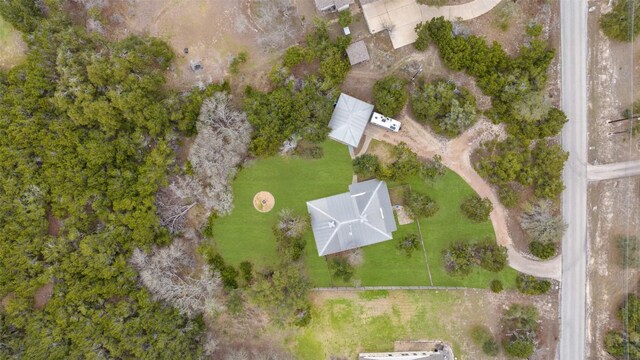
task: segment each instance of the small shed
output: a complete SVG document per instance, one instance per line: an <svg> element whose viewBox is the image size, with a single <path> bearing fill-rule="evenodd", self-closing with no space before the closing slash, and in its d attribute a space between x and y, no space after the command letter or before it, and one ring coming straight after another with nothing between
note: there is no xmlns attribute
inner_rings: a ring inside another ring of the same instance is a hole
<svg viewBox="0 0 640 360"><path fill-rule="evenodd" d="M350 63L352 66L369 60L370 59L368 51L365 42L361 40L350 45L346 50Z"/></svg>

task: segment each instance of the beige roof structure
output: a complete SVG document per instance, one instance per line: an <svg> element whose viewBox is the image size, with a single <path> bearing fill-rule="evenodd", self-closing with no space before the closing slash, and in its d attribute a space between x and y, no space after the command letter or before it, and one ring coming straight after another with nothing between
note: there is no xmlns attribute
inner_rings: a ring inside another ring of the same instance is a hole
<svg viewBox="0 0 640 360"><path fill-rule="evenodd" d="M436 7L432 6L420 5L414 0L361 0L362 10L371 34L385 30L389 30L390 38L395 49L414 43L417 38L414 28L418 23L442 16L448 20L468 20L482 15L489 11L499 4L501 0L475 0L464 4Z"/></svg>
<svg viewBox="0 0 640 360"><path fill-rule="evenodd" d="M350 63L352 66L368 60L370 59L368 51L365 42L362 40L351 44L346 50Z"/></svg>

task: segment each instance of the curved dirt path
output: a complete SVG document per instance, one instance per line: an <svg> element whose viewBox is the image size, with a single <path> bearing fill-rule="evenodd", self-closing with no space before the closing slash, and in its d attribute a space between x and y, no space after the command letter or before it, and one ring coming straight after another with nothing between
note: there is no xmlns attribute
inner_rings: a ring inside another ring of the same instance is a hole
<svg viewBox="0 0 640 360"><path fill-rule="evenodd" d="M381 128L373 126L368 126L365 131L365 136L395 145L404 141L418 156L430 158L437 154L441 156L443 164L458 174L477 192L479 196L488 198L493 203L493 209L490 216L496 236L497 242L508 248L509 263L511 267L521 272L531 275L559 280L561 276L561 257L559 256L547 261L538 261L527 257L517 251L514 247L508 231L506 220L506 210L493 189L473 168L470 161L470 153L482 140L490 138L501 133L500 128L485 121L480 121L470 129L457 138L450 141L439 139L414 120L403 113L399 118L402 122L401 132L393 133Z"/></svg>

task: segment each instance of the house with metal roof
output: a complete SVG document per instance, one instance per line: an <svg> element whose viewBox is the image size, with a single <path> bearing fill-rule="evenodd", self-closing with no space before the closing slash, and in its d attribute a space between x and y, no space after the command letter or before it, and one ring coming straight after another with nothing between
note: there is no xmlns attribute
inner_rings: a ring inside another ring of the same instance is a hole
<svg viewBox="0 0 640 360"><path fill-rule="evenodd" d="M342 143L353 147L357 147L364 132L366 126L373 112L374 106L365 102L343 93L341 93L334 109L329 125L331 131L329 134L329 138Z"/></svg>
<svg viewBox="0 0 640 360"><path fill-rule="evenodd" d="M397 228L386 183L377 179L373 179L359 183L351 184L348 192L307 202L308 211L310 215L312 228L319 256L323 256L378 243L392 239L392 234Z"/></svg>

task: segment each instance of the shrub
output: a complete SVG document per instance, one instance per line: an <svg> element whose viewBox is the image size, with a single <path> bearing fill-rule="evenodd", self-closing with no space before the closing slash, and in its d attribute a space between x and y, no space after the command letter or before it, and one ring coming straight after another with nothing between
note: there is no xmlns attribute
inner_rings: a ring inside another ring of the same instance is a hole
<svg viewBox="0 0 640 360"><path fill-rule="evenodd" d="M517 193L511 187L507 186L500 188L498 194L499 192L499 199L502 204L506 207L508 208L512 208L516 206L517 205L519 201L519 197Z"/></svg>
<svg viewBox="0 0 640 360"><path fill-rule="evenodd" d="M426 51L431 43L431 38L428 27L428 22L426 23L421 22L416 25L414 29L417 34L417 38L414 44L415 49L419 51Z"/></svg>
<svg viewBox="0 0 640 360"><path fill-rule="evenodd" d="M519 291L524 294L531 295L538 295L547 293L551 287L551 282L544 279L540 279L530 275L523 274L519 274L516 278L516 286Z"/></svg>
<svg viewBox="0 0 640 360"><path fill-rule="evenodd" d="M334 257L330 262L330 268L333 272L333 276L337 278L341 279L345 282L348 282L352 278L354 274L354 270L353 266L349 263L347 259L345 258Z"/></svg>
<svg viewBox="0 0 640 360"><path fill-rule="evenodd" d="M532 38L534 38L539 37L542 33L543 28L541 24L533 22L530 22L527 26L526 31L527 35Z"/></svg>
<svg viewBox="0 0 640 360"><path fill-rule="evenodd" d="M480 266L484 269L489 271L496 272L502 271L508 262L507 248L494 243L485 242L472 245L472 250L474 254L474 258L478 261Z"/></svg>
<svg viewBox="0 0 640 360"><path fill-rule="evenodd" d="M504 349L507 354L511 356L525 359L530 357L534 352L535 348L534 344L532 340L524 339L517 339L512 341L505 341L503 344Z"/></svg>
<svg viewBox="0 0 640 360"><path fill-rule="evenodd" d="M490 286L491 291L495 293L499 293L503 291L504 289L503 282L497 279L495 279L491 281Z"/></svg>
<svg viewBox="0 0 640 360"><path fill-rule="evenodd" d="M600 19L600 26L605 35L613 39L620 41L632 41L640 32L640 2L636 0L617 0L611 12L606 14L603 14ZM633 18L629 17L633 13Z"/></svg>
<svg viewBox="0 0 640 360"><path fill-rule="evenodd" d="M235 57L233 59L230 65L230 70L231 74L238 74L240 65L245 63L248 59L248 54L246 51L242 51Z"/></svg>
<svg viewBox="0 0 640 360"><path fill-rule="evenodd" d="M472 195L464 200L460 206L461 210L466 217L475 222L483 222L488 220L490 214L493 209L492 204L488 198L481 199L478 195Z"/></svg>
<svg viewBox="0 0 640 360"><path fill-rule="evenodd" d="M244 280L246 284L251 284L253 280L253 264L249 261L242 261L239 265L240 272L243 280Z"/></svg>
<svg viewBox="0 0 640 360"><path fill-rule="evenodd" d="M619 235L615 238L619 250L620 256L620 262L623 267L628 268L635 268L640 267L640 246L639 239L635 236L631 236Z"/></svg>
<svg viewBox="0 0 640 360"><path fill-rule="evenodd" d="M365 154L355 158L352 162L353 168L354 173L359 177L364 178L370 178L375 177L378 173L380 169L380 164L379 160L377 156L372 154Z"/></svg>
<svg viewBox="0 0 640 360"><path fill-rule="evenodd" d="M295 154L305 159L321 159L324 155L323 147L320 145L312 143L308 144L304 143L305 142L300 142L295 150Z"/></svg>
<svg viewBox="0 0 640 360"><path fill-rule="evenodd" d="M348 11L350 10L340 11L338 21L341 27L348 27L352 22L352 15L350 11Z"/></svg>
<svg viewBox="0 0 640 360"><path fill-rule="evenodd" d="M236 279L239 274L237 270L232 266L226 264L224 258L212 248L205 248L202 250L202 254L205 259L207 263L214 271L219 273L223 284L224 288L228 290L235 289L239 286Z"/></svg>
<svg viewBox="0 0 640 360"><path fill-rule="evenodd" d="M279 214L279 218L278 223L274 226L273 230L276 237L277 245L277 250L280 256L281 255L283 260L296 261L300 259L304 252L306 241L303 237L304 234L308 228L308 222L306 218L300 215L294 214L291 209L282 209Z"/></svg>
<svg viewBox="0 0 640 360"><path fill-rule="evenodd" d="M454 243L447 248L443 250L443 260L446 271L451 274L455 275L464 276L470 274L473 268L474 261L473 254L469 245L469 244L459 241Z"/></svg>
<svg viewBox="0 0 640 360"><path fill-rule="evenodd" d="M531 306L516 304L512 304L505 312L502 318L502 323L503 333L508 335L503 341L503 346L506 353L514 357L527 358L532 355L535 349L534 342L539 326L537 322L539 315L538 311L535 307Z"/></svg>
<svg viewBox="0 0 640 360"><path fill-rule="evenodd" d="M392 117L398 114L402 109L406 103L408 98L408 94L405 88L406 84L406 80L393 76L389 76L379 80L374 84L373 91L374 100L377 111L386 116Z"/></svg>
<svg viewBox="0 0 640 360"><path fill-rule="evenodd" d="M412 233L406 235L402 238L398 240L396 244L396 248L402 252L404 252L407 257L411 257L412 253L420 247L420 241L417 234Z"/></svg>
<svg viewBox="0 0 640 360"><path fill-rule="evenodd" d="M288 48L285 52L282 59L282 65L287 68L290 69L302 63L306 59L309 54L306 49L297 45L295 45Z"/></svg>
<svg viewBox="0 0 640 360"><path fill-rule="evenodd" d="M442 160L441 156L436 154L431 160L427 160L426 162L422 163L419 169L419 174L422 179L427 180L432 180L438 177L443 176L446 172L446 167L442 164Z"/></svg>
<svg viewBox="0 0 640 360"><path fill-rule="evenodd" d="M435 201L427 195L416 191L409 190L404 193L404 202L409 214L412 218L417 219L423 217L430 217L434 215L439 209L439 207Z"/></svg>
<svg viewBox="0 0 640 360"><path fill-rule="evenodd" d="M620 306L616 314L617 318L622 322L622 330L611 330L606 334L604 342L606 351L620 359L640 359L640 344L637 340L640 335L640 298L631 292Z"/></svg>
<svg viewBox="0 0 640 360"><path fill-rule="evenodd" d="M493 338L484 342L482 346L482 349L485 354L489 356L495 357L499 354L499 350L500 350L498 342L494 339Z"/></svg>
<svg viewBox="0 0 640 360"><path fill-rule="evenodd" d="M552 242L542 242L537 240L533 241L529 244L529 248L532 254L537 257L544 260L551 258L556 255L556 245Z"/></svg>
<svg viewBox="0 0 640 360"><path fill-rule="evenodd" d="M389 166L385 168L385 176L394 181L401 181L411 176L418 174L420 170L421 164L416 154L403 142L393 147L391 152L394 160Z"/></svg>

